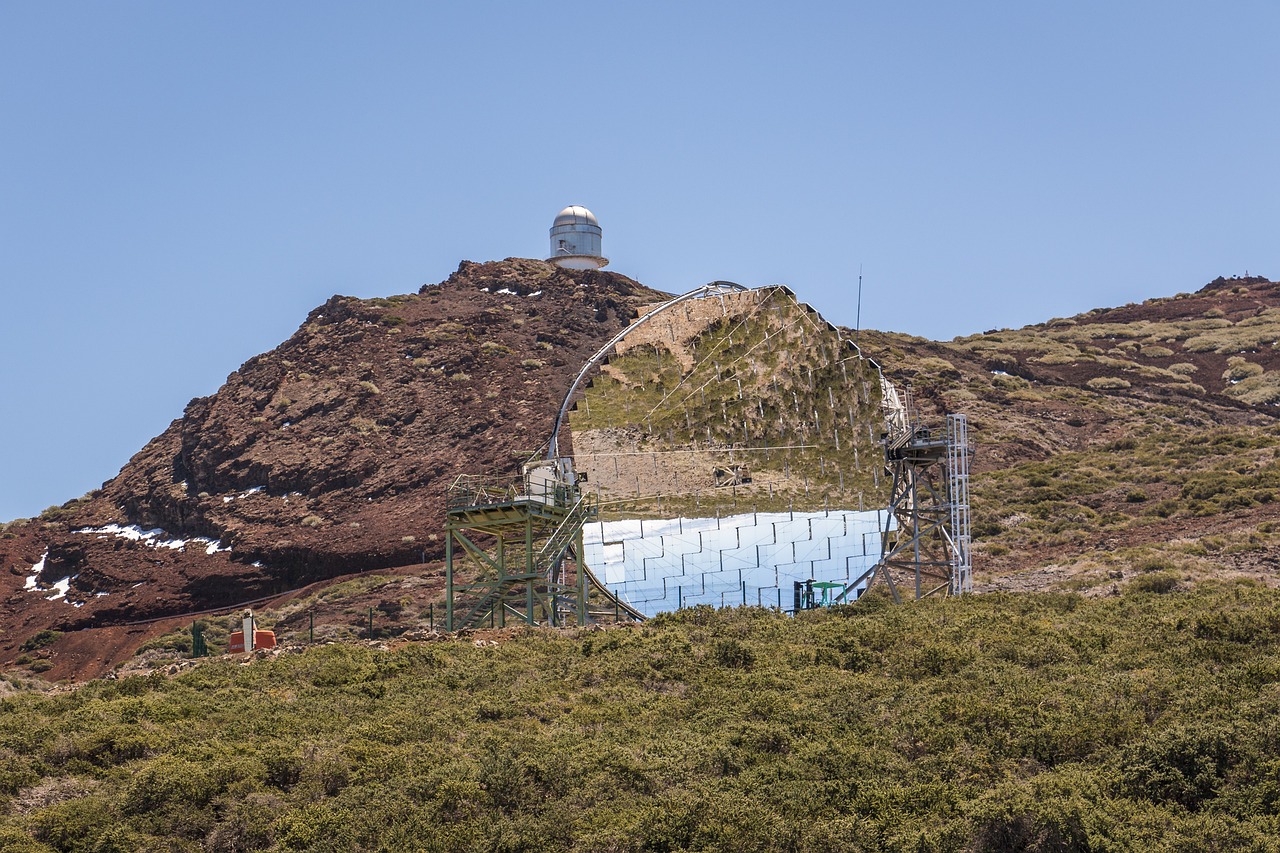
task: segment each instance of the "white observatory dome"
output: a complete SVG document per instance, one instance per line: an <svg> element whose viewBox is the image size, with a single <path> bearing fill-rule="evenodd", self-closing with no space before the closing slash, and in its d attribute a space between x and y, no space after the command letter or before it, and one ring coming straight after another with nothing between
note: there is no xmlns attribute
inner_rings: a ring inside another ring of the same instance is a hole
<svg viewBox="0 0 1280 853"><path fill-rule="evenodd" d="M573 225L587 225L599 227L598 221L592 212L586 208L579 205L570 205L558 213L552 226Z"/></svg>
<svg viewBox="0 0 1280 853"><path fill-rule="evenodd" d="M602 257L601 246L602 231L595 216L586 208L579 205L570 205L557 214L550 232L550 262L567 269L597 269L606 266L609 259Z"/></svg>

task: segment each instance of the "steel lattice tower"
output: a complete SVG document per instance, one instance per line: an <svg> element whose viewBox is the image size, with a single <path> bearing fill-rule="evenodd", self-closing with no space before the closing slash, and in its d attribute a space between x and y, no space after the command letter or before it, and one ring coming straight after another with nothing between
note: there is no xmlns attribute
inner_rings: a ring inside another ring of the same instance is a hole
<svg viewBox="0 0 1280 853"><path fill-rule="evenodd" d="M914 600L936 595L956 595L972 591L972 568L970 555L969 462L971 455L965 414L948 415L944 430L930 429L908 421L885 436L886 472L892 483L886 526L882 529L881 560L847 587L837 601L855 593L864 581L869 589L877 580L883 580L895 602L902 601L902 589L909 589Z"/></svg>

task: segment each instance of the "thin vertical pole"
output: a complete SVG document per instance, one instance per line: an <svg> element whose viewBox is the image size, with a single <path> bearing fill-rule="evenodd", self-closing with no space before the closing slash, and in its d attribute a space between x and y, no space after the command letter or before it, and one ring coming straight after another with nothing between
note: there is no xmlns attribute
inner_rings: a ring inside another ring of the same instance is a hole
<svg viewBox="0 0 1280 853"><path fill-rule="evenodd" d="M920 521L918 513L919 497L917 490L918 473L915 468L911 470L910 481L912 508L912 533L913 551L915 566L915 599L920 600L922 587L921 580L920 561L921 557L920 548Z"/></svg>
<svg viewBox="0 0 1280 853"><path fill-rule="evenodd" d="M450 632L454 631L454 588L453 565L453 531L451 526L446 522L446 631Z"/></svg>
<svg viewBox="0 0 1280 853"><path fill-rule="evenodd" d="M587 625L587 582L584 564L584 553L585 549L583 524L575 521L576 527L574 547L575 547L576 591L577 623L581 627Z"/></svg>
<svg viewBox="0 0 1280 853"><path fill-rule="evenodd" d="M857 304L855 324L855 344L858 343L860 332L860 312L862 285L863 276L862 267L860 263L857 297Z"/></svg>
<svg viewBox="0 0 1280 853"><path fill-rule="evenodd" d="M526 593L526 624L531 626L535 624L534 613L534 590L532 580L527 584Z"/></svg>
<svg viewBox="0 0 1280 853"><path fill-rule="evenodd" d="M535 567L533 544L533 519L531 514L526 514L525 561L526 585L526 601L527 611L526 620L527 624L532 624L533 616L534 584L533 578Z"/></svg>
<svg viewBox="0 0 1280 853"><path fill-rule="evenodd" d="M314 609L309 612L309 643L314 644Z"/></svg>

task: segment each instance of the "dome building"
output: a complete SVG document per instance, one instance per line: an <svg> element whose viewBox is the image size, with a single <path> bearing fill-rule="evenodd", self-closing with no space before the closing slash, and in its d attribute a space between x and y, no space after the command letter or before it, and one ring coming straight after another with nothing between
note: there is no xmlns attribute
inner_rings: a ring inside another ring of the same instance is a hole
<svg viewBox="0 0 1280 853"><path fill-rule="evenodd" d="M608 265L608 259L602 256L601 249L602 231L594 214L586 208L579 205L570 205L558 213L550 230L550 257L546 260L560 267L570 269L597 269Z"/></svg>

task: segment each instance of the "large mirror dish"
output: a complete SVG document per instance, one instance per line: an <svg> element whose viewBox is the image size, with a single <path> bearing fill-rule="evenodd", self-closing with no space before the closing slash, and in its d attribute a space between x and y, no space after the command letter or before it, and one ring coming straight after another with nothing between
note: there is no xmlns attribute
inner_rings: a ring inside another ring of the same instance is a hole
<svg viewBox="0 0 1280 853"><path fill-rule="evenodd" d="M647 615L684 606L754 604L790 609L797 582L815 581L819 590L839 588L860 576L880 555L880 533L889 524L881 438L896 398L876 367L830 324L781 285L752 289L721 282L650 308L587 367L569 395L572 409L552 440L552 453L571 455L584 487L599 496L599 517L584 528L584 564L618 597Z"/></svg>

